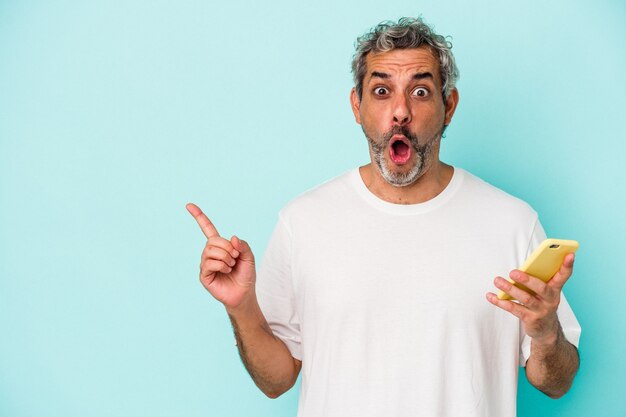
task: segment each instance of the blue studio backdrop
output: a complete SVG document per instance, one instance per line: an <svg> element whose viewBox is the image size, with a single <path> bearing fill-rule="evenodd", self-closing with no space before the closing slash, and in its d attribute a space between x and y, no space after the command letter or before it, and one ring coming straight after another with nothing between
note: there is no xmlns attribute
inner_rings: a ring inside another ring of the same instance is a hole
<svg viewBox="0 0 626 417"><path fill-rule="evenodd" d="M555 402L533 389L521 371L517 410L520 416L626 416L626 398L623 394L626 306L619 301L626 290L623 260L625 131L621 124L625 111L626 7L624 1L399 1L176 1L21 1L1 0L0 9L0 417L55 416L70 417L147 416L295 416L299 385L277 400L267 399L255 386L241 364L225 310L198 283L198 263L205 240L184 205L191 200L201 206L224 235L236 234L249 241L260 260L281 206L302 192L368 160L367 144L349 109L350 62L356 37L380 21L421 14L439 32L451 36L461 74L459 107L442 144L442 160L466 169L534 206L549 236L580 240L574 275L564 290L582 326L580 371L569 394Z"/></svg>

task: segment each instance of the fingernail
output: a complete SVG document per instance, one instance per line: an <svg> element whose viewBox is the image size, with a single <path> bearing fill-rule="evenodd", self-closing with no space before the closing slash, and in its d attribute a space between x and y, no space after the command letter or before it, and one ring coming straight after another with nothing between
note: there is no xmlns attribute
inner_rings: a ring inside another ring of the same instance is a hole
<svg viewBox="0 0 626 417"><path fill-rule="evenodd" d="M236 260L231 260L229 264L231 267L234 266L236 262L234 261Z"/></svg>
<svg viewBox="0 0 626 417"><path fill-rule="evenodd" d="M510 277L514 279L520 278L519 277L519 272L515 271L513 271L512 273L511 271Z"/></svg>
<svg viewBox="0 0 626 417"><path fill-rule="evenodd" d="M239 251L235 250L234 249L231 253L233 257L238 257L239 255Z"/></svg>

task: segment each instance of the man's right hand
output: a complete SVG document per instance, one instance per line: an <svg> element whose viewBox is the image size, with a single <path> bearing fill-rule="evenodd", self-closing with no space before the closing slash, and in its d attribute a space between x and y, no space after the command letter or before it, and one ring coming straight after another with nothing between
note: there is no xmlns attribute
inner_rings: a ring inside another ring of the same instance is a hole
<svg viewBox="0 0 626 417"><path fill-rule="evenodd" d="M255 287L256 277L254 257L248 244L234 236L229 240L222 238L211 222L195 204L187 204L187 210L193 215L207 239L206 245L202 255L200 267L200 279L205 288L218 300L224 304L233 325L238 348L244 364L257 386L270 398L275 398L290 389L295 383L301 368L301 361L293 357L284 342L274 335L261 310L256 298Z"/></svg>
<svg viewBox="0 0 626 417"><path fill-rule="evenodd" d="M251 296L254 296L254 291L256 276L254 256L248 244L235 236L228 240L221 237L212 223L199 207L189 202L186 207L190 214L194 217L207 239L205 247L202 253L200 268L200 280L203 285L216 299L224 304L227 309L236 309Z"/></svg>

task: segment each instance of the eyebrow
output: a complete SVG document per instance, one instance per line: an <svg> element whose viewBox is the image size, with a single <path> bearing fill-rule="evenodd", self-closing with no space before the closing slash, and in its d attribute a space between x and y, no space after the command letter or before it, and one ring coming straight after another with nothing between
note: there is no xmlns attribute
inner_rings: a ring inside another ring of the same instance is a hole
<svg viewBox="0 0 626 417"><path fill-rule="evenodd" d="M373 71L371 74L371 78L377 77L379 78L386 79L390 78L390 76L389 74L376 71Z"/></svg>
<svg viewBox="0 0 626 417"><path fill-rule="evenodd" d="M412 78L416 80L424 79L427 78L434 79L433 75L429 72L422 72L420 73L415 73ZM389 74L381 72L375 71L374 70L371 74L371 78L377 77L378 78L384 79L388 79L391 77Z"/></svg>
<svg viewBox="0 0 626 417"><path fill-rule="evenodd" d="M418 80L426 78L434 79L433 75L429 72L425 72L423 73L418 73L414 74L412 78Z"/></svg>

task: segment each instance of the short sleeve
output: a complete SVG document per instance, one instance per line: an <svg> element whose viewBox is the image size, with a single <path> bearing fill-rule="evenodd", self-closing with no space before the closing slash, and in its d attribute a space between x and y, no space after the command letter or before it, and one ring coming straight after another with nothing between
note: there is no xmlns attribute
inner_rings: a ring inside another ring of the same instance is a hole
<svg viewBox="0 0 626 417"><path fill-rule="evenodd" d="M260 307L274 335L283 341L294 358L302 360L302 355L299 317L296 308L292 280L291 257L291 248L292 244L291 233L281 214L271 237L258 273L256 288L257 296Z"/></svg>
<svg viewBox="0 0 626 417"><path fill-rule="evenodd" d="M566 298L564 293L562 293L560 302L557 313L562 329L567 340L578 348L581 332L581 328ZM520 320L520 365L524 367L531 354L531 342L532 338L525 333ZM526 258L547 238L545 232L538 219L534 226L527 251Z"/></svg>

